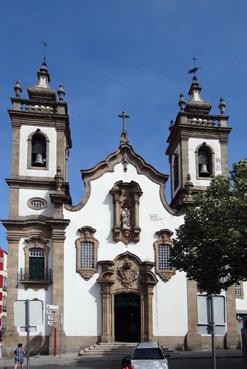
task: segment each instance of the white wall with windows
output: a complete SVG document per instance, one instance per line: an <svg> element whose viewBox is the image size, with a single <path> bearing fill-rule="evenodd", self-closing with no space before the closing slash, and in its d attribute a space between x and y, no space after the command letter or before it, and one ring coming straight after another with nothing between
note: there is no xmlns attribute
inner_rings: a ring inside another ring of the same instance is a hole
<svg viewBox="0 0 247 369"><path fill-rule="evenodd" d="M36 215L42 215L44 216L51 217L53 213L53 209L54 207L50 200L50 193L53 193L54 191L41 190L35 189L36 190L26 189L20 189L19 192L19 215L21 216ZM33 207L30 203L30 199L36 200L40 199L40 201L44 200L44 207L39 207L37 202L37 205L33 204Z"/></svg>
<svg viewBox="0 0 247 369"><path fill-rule="evenodd" d="M75 242L80 236L78 229L84 226L90 226L96 229L94 236L99 242L98 251L98 261L105 260L112 260L119 255L127 251L138 256L143 261L155 261L154 243L157 239L155 232L165 228L175 233L175 229L183 222L183 216L174 216L165 209L160 198L160 187L143 174L138 174L134 165L128 164L127 172L124 172L122 164L116 164L113 173L108 172L96 180L91 182L91 191L89 199L83 208L75 212L64 210L64 219L70 219L70 223L67 228L64 252L65 265L64 270L64 313L65 319L64 324L65 334L73 336L92 336L101 335L101 300L100 287L96 280L100 274L96 273L86 282L76 270L76 249ZM167 283L161 280L156 284L153 305L154 335L167 335L182 336L186 334L187 328L187 300L186 279L184 273L177 272ZM120 180L127 182L134 181L139 184L143 193L140 198L139 213L141 232L139 242L126 245L122 242L115 242L112 237L113 219L113 208L112 197L109 192L114 184ZM158 325L158 321L163 323Z"/></svg>
<svg viewBox="0 0 247 369"><path fill-rule="evenodd" d="M40 299L43 303L43 324L37 327L37 331L31 331L30 334L31 336L42 335L49 335L51 332L51 330L47 323L47 317L45 312L45 308L46 304L52 304L52 284L48 285L47 289L43 288L38 288L40 289L35 288L35 285L31 286L31 285L25 290L24 285L18 278L18 287L17 300L36 299ZM25 259L24 248L26 244L25 239L21 239L19 243L18 258L18 269L17 271L19 276L21 269L25 270ZM48 265L48 269L52 269L53 262L52 259L52 243L50 240L48 244L50 251L49 249ZM18 328L19 333L21 336L25 336L27 334L22 330Z"/></svg>

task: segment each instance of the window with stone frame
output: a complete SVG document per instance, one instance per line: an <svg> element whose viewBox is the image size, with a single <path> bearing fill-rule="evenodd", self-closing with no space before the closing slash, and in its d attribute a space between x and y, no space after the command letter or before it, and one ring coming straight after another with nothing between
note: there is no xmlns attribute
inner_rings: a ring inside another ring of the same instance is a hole
<svg viewBox="0 0 247 369"><path fill-rule="evenodd" d="M162 230L155 232L158 237L157 241L154 242L155 261L155 265L156 273L160 276L162 280L167 281L175 274L175 268L172 268L170 254L171 256L171 249L173 245L173 243L171 237L173 233L170 230L166 229L162 229Z"/></svg>
<svg viewBox="0 0 247 369"><path fill-rule="evenodd" d="M95 239L94 234L96 231L95 229L89 226L85 226L77 230L81 236L75 241L76 249L76 271L86 280L90 279L97 271L97 257L98 245L99 243L97 239Z"/></svg>
<svg viewBox="0 0 247 369"><path fill-rule="evenodd" d="M49 140L47 135L39 129L38 129L30 135L28 139L28 152L27 165L28 169L48 169L49 146Z"/></svg>
<svg viewBox="0 0 247 369"><path fill-rule="evenodd" d="M32 284L39 285L42 287L47 287L48 284L51 283L51 271L48 267L48 262L49 248L47 244L48 240L42 238L40 236L36 237L32 237L26 240L26 244L24 248L25 264L24 268L21 268L19 274L19 280L25 284L25 288Z"/></svg>
<svg viewBox="0 0 247 369"><path fill-rule="evenodd" d="M214 160L213 162L214 153L212 149L205 142L197 148L196 153L196 164L197 178L203 179L204 178L206 179L213 176L214 174Z"/></svg>
<svg viewBox="0 0 247 369"><path fill-rule="evenodd" d="M238 298L242 299L244 298L243 287L243 282L241 281L242 282L235 283L234 288L235 293L235 297Z"/></svg>

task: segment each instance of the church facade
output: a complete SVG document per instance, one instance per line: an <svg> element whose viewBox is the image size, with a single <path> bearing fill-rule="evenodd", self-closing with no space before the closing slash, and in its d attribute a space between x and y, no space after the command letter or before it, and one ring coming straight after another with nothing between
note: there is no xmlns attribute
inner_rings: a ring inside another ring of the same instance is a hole
<svg viewBox="0 0 247 369"><path fill-rule="evenodd" d="M12 107L9 111L13 130L12 175L7 181L10 192L10 217L2 222L7 229L8 251L8 318L5 339L6 350L11 350L19 339L25 342L26 333L14 325L14 300L37 299L43 301L43 323L31 334L33 350L48 351L52 344L53 336L46 312L46 305L55 305L59 306L58 327L62 351L74 351L98 342L158 341L170 349L204 349L210 347L210 336L208 331L206 296L198 290L195 282L187 280L185 273L174 270L170 262L170 254L176 229L182 224L186 207L192 203L194 193L204 190L209 184L211 177L218 174L228 175L227 145L230 129L227 125L224 100L220 100L218 116L210 114L211 105L202 99L200 85L194 76L189 92L189 101L180 94L179 109L175 122L171 122L166 153L169 157L172 201L168 204L165 197L165 187L169 177L159 172L134 151L129 142L125 123L127 116L122 112L123 126L119 148L91 169L81 171L86 191L79 204L74 205L70 197L68 178L68 157L72 145L67 104L64 100L64 90L61 84L57 93L49 86L50 78L46 64L43 63L38 73L38 84L28 89L28 99L21 98L22 89L18 80L15 86L15 96L12 100ZM234 286L218 297L216 331L217 347L236 348L239 344L240 336L237 330L236 313L247 313L246 286L240 284L241 296L237 295Z"/></svg>

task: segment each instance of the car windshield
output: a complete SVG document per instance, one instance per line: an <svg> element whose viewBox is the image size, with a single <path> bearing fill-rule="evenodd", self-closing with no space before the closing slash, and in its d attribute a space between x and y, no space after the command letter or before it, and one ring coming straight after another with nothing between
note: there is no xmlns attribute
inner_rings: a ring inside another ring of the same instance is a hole
<svg viewBox="0 0 247 369"><path fill-rule="evenodd" d="M161 349L159 348L141 348L135 350L132 357L133 360L143 360L164 359L164 356Z"/></svg>

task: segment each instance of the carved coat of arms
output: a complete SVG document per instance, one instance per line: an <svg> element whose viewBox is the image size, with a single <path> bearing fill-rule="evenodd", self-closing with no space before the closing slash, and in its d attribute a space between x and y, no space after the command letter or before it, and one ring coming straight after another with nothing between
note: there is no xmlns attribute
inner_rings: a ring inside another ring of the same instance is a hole
<svg viewBox="0 0 247 369"><path fill-rule="evenodd" d="M116 274L117 272L117 276L121 283L125 288L129 288L138 278L138 269L133 267L133 266L129 260L127 259L125 259L122 266L118 268L117 269Z"/></svg>

